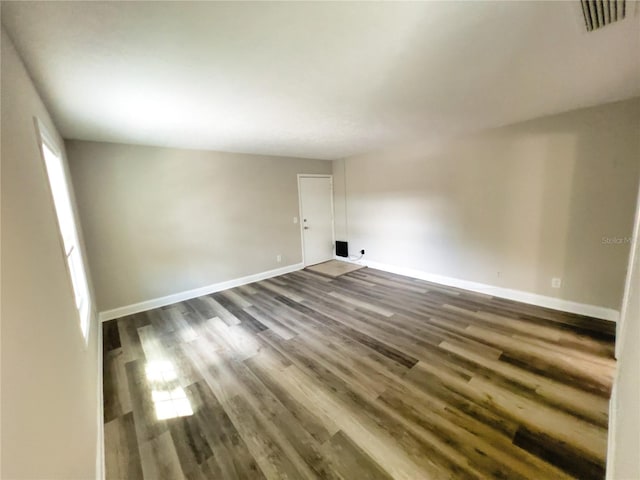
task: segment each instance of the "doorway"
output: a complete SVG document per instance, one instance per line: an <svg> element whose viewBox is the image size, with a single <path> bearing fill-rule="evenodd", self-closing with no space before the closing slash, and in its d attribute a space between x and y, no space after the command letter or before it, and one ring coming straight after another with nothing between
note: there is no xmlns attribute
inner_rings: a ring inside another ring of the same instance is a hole
<svg viewBox="0 0 640 480"><path fill-rule="evenodd" d="M333 197L332 175L316 175L298 174L299 201L303 262L305 266L313 265L333 259L334 247Z"/></svg>

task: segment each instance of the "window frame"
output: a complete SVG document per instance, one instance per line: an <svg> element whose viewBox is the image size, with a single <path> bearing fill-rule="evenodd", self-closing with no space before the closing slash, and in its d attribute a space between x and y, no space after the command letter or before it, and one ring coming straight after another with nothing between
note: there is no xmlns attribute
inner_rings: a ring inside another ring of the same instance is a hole
<svg viewBox="0 0 640 480"><path fill-rule="evenodd" d="M74 197L63 151L58 145L58 143L41 121L34 116L36 135L43 173L45 177L58 236L59 245L66 271L68 284L72 295L72 300L77 313L78 325L86 348L91 331L91 321L93 306L86 265L80 241L79 226L74 205ZM71 220L70 232L63 232L59 216L52 180L47 163L45 148L49 150L57 159L60 163L64 192L69 207ZM65 234L69 236L72 244L68 251L65 242ZM72 269L72 261L79 270L80 278ZM74 278L79 282L78 288L74 282Z"/></svg>

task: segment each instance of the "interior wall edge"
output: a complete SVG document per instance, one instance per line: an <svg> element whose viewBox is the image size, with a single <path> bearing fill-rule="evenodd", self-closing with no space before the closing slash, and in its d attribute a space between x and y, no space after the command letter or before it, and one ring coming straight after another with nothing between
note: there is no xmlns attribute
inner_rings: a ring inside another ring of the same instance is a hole
<svg viewBox="0 0 640 480"><path fill-rule="evenodd" d="M546 296L525 291L505 288L431 273L419 270L363 259L354 263L362 264L368 267L435 283L511 300L533 305L615 322L619 320L619 311L610 308L570 301L558 298ZM350 262L342 257L335 257L335 259Z"/></svg>
<svg viewBox="0 0 640 480"><path fill-rule="evenodd" d="M104 322L126 316L169 305L201 296L233 288L266 279L300 270L304 268L304 264L302 262L246 276L217 283L153 299L100 312L99 317L100 321Z"/></svg>
<svg viewBox="0 0 640 480"><path fill-rule="evenodd" d="M635 219L625 283L625 289L621 309L620 320L617 325L615 352L616 364L609 410L608 441L606 479L611 480L619 478L640 478L640 462L637 457L637 447L639 436L640 417L637 413L637 406L640 399L640 391L637 381L640 364L637 352L637 343L640 338L637 327L640 322L638 294L640 290L638 279L640 271L640 190L636 202Z"/></svg>
<svg viewBox="0 0 640 480"><path fill-rule="evenodd" d="M617 402L617 378L614 378L609 404L609 411L607 447L606 468L606 480L615 480L615 463L614 461L616 453L616 422L617 410L616 406Z"/></svg>
<svg viewBox="0 0 640 480"><path fill-rule="evenodd" d="M96 451L96 480L105 480L106 476L105 449L104 416L104 390L103 386L104 382L103 369L103 334L98 314L95 315L98 320L97 336L98 344L98 354L97 365L99 382L97 386L98 412L97 442Z"/></svg>

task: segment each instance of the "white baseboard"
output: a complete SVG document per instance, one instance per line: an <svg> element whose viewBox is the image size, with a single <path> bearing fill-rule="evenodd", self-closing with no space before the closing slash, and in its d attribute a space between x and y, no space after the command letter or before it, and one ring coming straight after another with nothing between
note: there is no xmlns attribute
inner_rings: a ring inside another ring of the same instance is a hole
<svg viewBox="0 0 640 480"><path fill-rule="evenodd" d="M232 288L281 275L295 271L300 270L304 267L303 263L299 263L259 273L214 284L153 299L105 311L100 312L99 317L102 322L169 305L201 296Z"/></svg>
<svg viewBox="0 0 640 480"><path fill-rule="evenodd" d="M98 417L97 432L96 472L96 480L104 480L106 476L105 459L104 417L104 403L103 380L103 335L101 323L98 321L96 326L97 328L97 350L98 378L97 399L98 403L97 408ZM94 322L98 319L94 316Z"/></svg>
<svg viewBox="0 0 640 480"><path fill-rule="evenodd" d="M617 417L617 384L618 376L616 370L612 391L609 402L608 440L607 445L606 470L606 480L612 480L616 479L615 472L616 432L618 418Z"/></svg>
<svg viewBox="0 0 640 480"><path fill-rule="evenodd" d="M575 302L557 298L465 280L458 279L430 273L419 270L391 265L363 259L355 262L343 257L335 257L337 260L360 264L373 268L431 282L463 289L529 304L616 322L619 317L619 311L609 308ZM299 270L305 267L302 262L284 267L202 287L101 312L99 316L101 322L145 311L198 297Z"/></svg>
<svg viewBox="0 0 640 480"><path fill-rule="evenodd" d="M616 322L619 317L619 311L609 308L575 302L553 297L546 296L518 290L511 289L429 273L419 270L391 265L363 259L355 262L343 257L334 257L338 260L359 264L380 270L423 280L444 285L458 288L533 305L592 317Z"/></svg>

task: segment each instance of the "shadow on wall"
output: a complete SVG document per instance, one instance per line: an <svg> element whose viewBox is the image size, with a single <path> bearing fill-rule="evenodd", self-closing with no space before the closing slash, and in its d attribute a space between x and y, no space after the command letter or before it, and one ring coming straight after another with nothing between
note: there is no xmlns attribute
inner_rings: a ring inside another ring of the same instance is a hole
<svg viewBox="0 0 640 480"><path fill-rule="evenodd" d="M639 171L640 146L637 134L640 122L640 101L635 100L535 120L474 135L436 146L414 145L391 151L347 159L347 191L349 239L356 249L367 248L370 260L447 276L617 309L621 300L632 226ZM563 280L560 288L551 288L551 280L554 276Z"/></svg>
<svg viewBox="0 0 640 480"><path fill-rule="evenodd" d="M523 134L490 136L463 146L457 158L451 164L455 168L459 158L464 163L461 174L465 178L457 184L461 191L456 206L460 228L463 233L464 267L463 275L473 272L480 274L477 281L507 288L513 288L556 297L557 292L550 289L550 278L564 278L563 260L567 252L565 240L568 229L572 172L575 168L575 136L568 134L533 134L528 132Z"/></svg>
<svg viewBox="0 0 640 480"><path fill-rule="evenodd" d="M296 264L301 261L300 227L291 220L298 215L297 173L330 173L331 165L328 161L142 146L71 140L66 143L72 177L94 282L99 310L105 311Z"/></svg>
<svg viewBox="0 0 640 480"><path fill-rule="evenodd" d="M599 299L605 305L619 310L621 304L629 255L640 172L640 103L636 100L633 115L624 121L624 126L608 125L607 118L600 118L598 136L583 131L578 135L576 145L576 163L573 173L565 243L564 272L571 272L571 278L580 280L563 285L567 296L590 304L603 291L607 293L606 299Z"/></svg>

